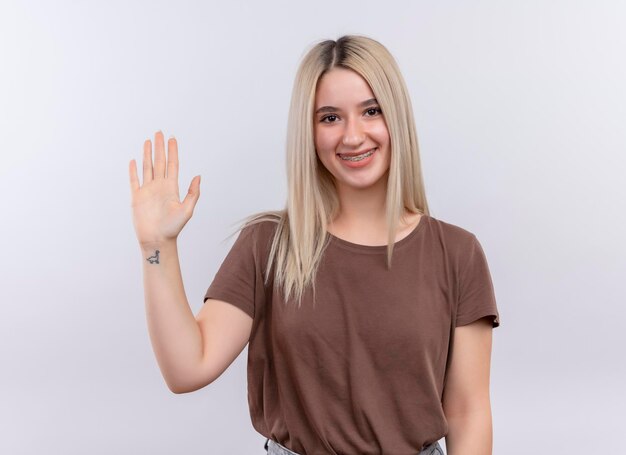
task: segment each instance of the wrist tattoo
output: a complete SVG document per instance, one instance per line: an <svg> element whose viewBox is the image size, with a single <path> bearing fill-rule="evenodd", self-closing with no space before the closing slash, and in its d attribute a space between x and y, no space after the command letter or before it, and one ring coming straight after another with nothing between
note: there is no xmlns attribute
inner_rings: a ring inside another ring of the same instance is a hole
<svg viewBox="0 0 626 455"><path fill-rule="evenodd" d="M154 264L154 263L159 264L159 255L160 251L156 249L155 254L156 255L151 256L146 259L149 263Z"/></svg>

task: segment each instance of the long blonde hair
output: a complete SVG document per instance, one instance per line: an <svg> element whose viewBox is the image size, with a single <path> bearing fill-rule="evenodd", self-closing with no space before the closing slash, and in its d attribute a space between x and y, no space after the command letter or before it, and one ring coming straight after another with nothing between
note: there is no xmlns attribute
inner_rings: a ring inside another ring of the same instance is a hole
<svg viewBox="0 0 626 455"><path fill-rule="evenodd" d="M286 302L293 294L299 305L308 286L313 285L313 298L315 298L315 277L320 260L328 242L327 225L338 214L339 202L332 176L317 157L314 141L314 111L317 83L323 74L333 68L340 67L353 70L366 80L379 104L389 132L392 150L387 184L386 215L388 228L387 267L390 268L397 227L405 212L429 214L425 193L411 101L403 78L395 60L386 48L376 40L360 35L346 35L335 40L324 40L313 44L300 63L293 86L288 121L286 148L288 194L286 206L283 210L265 211L246 217L237 231L251 225L265 221L278 223L271 246L265 277L265 285L269 282L271 270L274 266L274 286L282 290Z"/></svg>

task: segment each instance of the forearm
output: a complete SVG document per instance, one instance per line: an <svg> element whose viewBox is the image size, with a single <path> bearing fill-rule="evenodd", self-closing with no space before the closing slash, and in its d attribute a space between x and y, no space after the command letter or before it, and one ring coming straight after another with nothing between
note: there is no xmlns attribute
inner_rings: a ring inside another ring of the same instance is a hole
<svg viewBox="0 0 626 455"><path fill-rule="evenodd" d="M179 261L176 241L174 241L141 246L143 261L145 305L148 329L154 353L163 376L168 386L173 392L178 393L186 389L187 385L195 380L202 357L202 337L199 326L188 303L184 288Z"/></svg>
<svg viewBox="0 0 626 455"><path fill-rule="evenodd" d="M448 417L448 433L445 438L447 455L492 455L492 419L490 406L485 406L470 413Z"/></svg>

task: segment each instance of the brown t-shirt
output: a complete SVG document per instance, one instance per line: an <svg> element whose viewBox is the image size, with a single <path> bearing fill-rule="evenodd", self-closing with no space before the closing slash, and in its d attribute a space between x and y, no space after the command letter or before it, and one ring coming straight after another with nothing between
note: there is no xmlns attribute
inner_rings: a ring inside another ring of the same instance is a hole
<svg viewBox="0 0 626 455"><path fill-rule="evenodd" d="M406 237L395 243L390 271L386 267L386 246L368 246L355 244L331 235L317 273L315 308L310 289L299 307L293 300L285 304L281 291L263 283L271 241L277 225L269 220L250 226L241 231L204 296L234 304L254 319L248 349L248 399L253 427L261 434L300 454L358 454L415 455L423 447L446 436L449 428L441 404L455 328L484 317L490 317L494 327L500 326L493 285L484 252L475 234L424 214L415 229Z"/></svg>

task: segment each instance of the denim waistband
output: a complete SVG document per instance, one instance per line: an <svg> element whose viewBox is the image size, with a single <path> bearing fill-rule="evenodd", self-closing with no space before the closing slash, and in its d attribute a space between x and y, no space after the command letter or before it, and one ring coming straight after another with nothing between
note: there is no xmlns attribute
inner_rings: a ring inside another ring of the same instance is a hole
<svg viewBox="0 0 626 455"><path fill-rule="evenodd" d="M299 454L288 449L277 442L267 438L265 445L265 449L269 455L299 455ZM444 455L441 447L438 441L435 441L420 451L415 455Z"/></svg>

